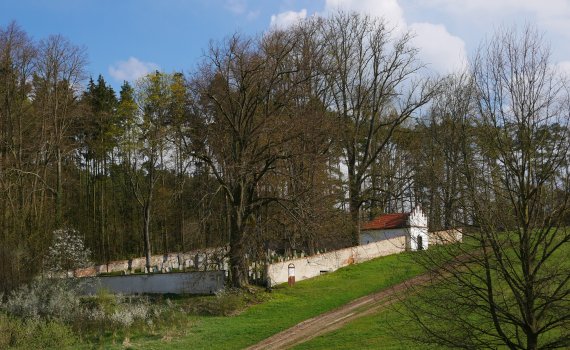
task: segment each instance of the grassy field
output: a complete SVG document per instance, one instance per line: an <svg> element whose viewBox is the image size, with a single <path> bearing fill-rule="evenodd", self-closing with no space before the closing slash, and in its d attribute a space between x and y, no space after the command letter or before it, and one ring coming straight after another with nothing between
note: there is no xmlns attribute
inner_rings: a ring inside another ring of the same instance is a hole
<svg viewBox="0 0 570 350"><path fill-rule="evenodd" d="M440 349L441 347L415 343L410 339L420 333L416 325L407 321L406 312L401 301L373 315L360 318L337 330L315 338L293 348L294 350L317 349L403 349ZM548 266L568 269L570 263L568 259L570 255L570 245L565 244L549 259ZM426 300L429 300L429 296L420 299L412 296L404 302L414 305L426 305ZM424 292L439 294L437 300L441 300L441 296L446 294L446 290L434 284L430 289ZM541 337L542 342L546 341L550 335L559 335L559 330L555 330ZM490 321L481 319L481 324ZM472 315L478 320L478 315Z"/></svg>
<svg viewBox="0 0 570 350"><path fill-rule="evenodd" d="M401 314L397 311L398 305L394 305L374 315L362 317L352 322L340 329L326 334L294 347L295 350L322 349L398 349L406 350L409 349L434 349L423 344L419 345L401 335L412 336L414 331L413 327L403 319Z"/></svg>
<svg viewBox="0 0 570 350"><path fill-rule="evenodd" d="M0 314L0 330L22 329L6 333L21 335L22 343L29 345L29 337L44 334L43 338L53 340L60 336L67 338L56 342L61 349L242 349L303 321L343 305L354 299L382 290L421 274L423 270L416 260L422 252L408 252L376 259L357 265L352 265L333 273L297 283L293 288L282 284L269 293L257 288L251 292L227 292L216 296L160 298L149 303L162 310L151 322L138 321L127 327L115 327L112 323L94 327L87 324L83 333L75 324L72 335L70 327L52 322L25 324L20 321L16 322ZM398 310L403 304L399 302L375 314L357 319L342 328L311 340L294 348L296 349L431 349L425 345L418 346L406 337L419 334ZM567 245L553 257L551 263L567 267L569 249ZM113 296L104 294L93 301L117 310ZM422 301L419 294L404 302L419 300L421 306ZM48 348L48 343L42 343L34 348Z"/></svg>
<svg viewBox="0 0 570 350"><path fill-rule="evenodd" d="M173 325L171 332L156 332L150 335L142 330L129 335L128 341L124 343L117 337L100 339L104 342L97 345L85 345L85 348L102 348L121 349L126 347L134 349L241 349L300 322L342 305L349 301L388 287L420 274L422 270L414 261L410 252L377 259L357 265L353 265L339 270L335 273L321 276L313 279L299 282L292 288L283 285L274 289L265 302L252 306L236 316L224 317L188 316L188 320L181 320L182 325Z"/></svg>

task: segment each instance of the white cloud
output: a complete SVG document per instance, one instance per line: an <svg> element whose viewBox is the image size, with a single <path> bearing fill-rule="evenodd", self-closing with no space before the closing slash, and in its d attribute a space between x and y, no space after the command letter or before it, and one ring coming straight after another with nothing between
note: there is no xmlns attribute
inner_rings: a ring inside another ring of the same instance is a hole
<svg viewBox="0 0 570 350"><path fill-rule="evenodd" d="M423 61L431 68L440 73L450 73L464 68L467 64L467 55L465 42L460 38L449 33L444 25L428 23L413 23L409 28L414 32L415 36L412 40L412 44L420 49L419 54Z"/></svg>
<svg viewBox="0 0 570 350"><path fill-rule="evenodd" d="M109 67L109 73L115 80L120 81L133 81L155 70L159 70L159 66L157 64L150 62L144 62L134 57L130 57L127 61L119 61Z"/></svg>
<svg viewBox="0 0 570 350"><path fill-rule="evenodd" d="M258 18L260 14L260 11L258 10L254 11L249 11L246 17L248 21L249 19L250 21Z"/></svg>
<svg viewBox="0 0 570 350"><path fill-rule="evenodd" d="M442 11L448 15L460 20L467 20L484 28L490 25L496 25L506 21L509 23L518 19L525 19L525 21L536 22L539 26L564 36L570 37L570 1L566 0L549 0L545 1L535 0L463 0L459 1L455 0L415 0L419 2L424 11L430 12L433 10Z"/></svg>
<svg viewBox="0 0 570 350"><path fill-rule="evenodd" d="M559 62L557 66L560 71L564 74L566 75L566 77L570 79L570 61L561 61L563 62Z"/></svg>
<svg viewBox="0 0 570 350"><path fill-rule="evenodd" d="M233 13L239 15L245 13L246 9L246 4L244 0L227 0L225 3L225 8L232 12Z"/></svg>
<svg viewBox="0 0 570 350"><path fill-rule="evenodd" d="M545 41L551 44L554 59L560 61L568 61L570 57L570 46L566 45L570 37L570 0L565 0L452 0L414 0L416 12L438 14L444 22L456 22L457 30L462 32L464 38L470 40L470 44L476 44L476 40L481 40L480 34L492 35L494 28L505 26L509 29L514 23L520 28L528 23L537 28L539 32L545 34Z"/></svg>
<svg viewBox="0 0 570 350"><path fill-rule="evenodd" d="M397 0L326 0L325 8L325 12L328 13L334 12L340 10L350 12L356 12L371 15L371 16L384 18L390 25L395 26L401 29L405 29L406 23L403 13L403 9L399 5Z"/></svg>
<svg viewBox="0 0 570 350"><path fill-rule="evenodd" d="M246 20L250 21L254 20L258 18L260 14L260 10L253 10L249 9L246 0L225 0L224 8L232 13L237 16L242 16L246 18Z"/></svg>
<svg viewBox="0 0 570 350"><path fill-rule="evenodd" d="M292 11L288 11L280 13L276 15L271 15L270 27L274 28L283 29L295 24L299 21L307 17L307 9L303 9L298 12Z"/></svg>
<svg viewBox="0 0 570 350"><path fill-rule="evenodd" d="M455 0L422 0L421 4L426 7L437 8L441 8L449 12L460 14L466 14L477 15L481 13L497 15L503 15L511 13L515 13L523 11L535 13L541 17L558 16L565 13L570 13L570 3L566 0L550 0L546 1L530 0L463 0L459 1Z"/></svg>
<svg viewBox="0 0 570 350"><path fill-rule="evenodd" d="M325 13L330 13L338 10L351 11L383 18L388 21L391 25L396 26L398 31L405 31L409 29L416 35L412 42L420 51L420 56L424 62L431 68L440 73L449 73L455 70L463 68L467 63L467 57L465 43L462 39L449 33L445 26L441 24L434 24L425 22L408 24L404 16L404 12L397 0L326 0L325 9Z"/></svg>

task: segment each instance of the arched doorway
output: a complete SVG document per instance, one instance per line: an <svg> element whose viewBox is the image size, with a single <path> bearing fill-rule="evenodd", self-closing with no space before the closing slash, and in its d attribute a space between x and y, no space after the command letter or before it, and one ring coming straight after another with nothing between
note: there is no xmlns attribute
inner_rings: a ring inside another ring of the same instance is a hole
<svg viewBox="0 0 570 350"><path fill-rule="evenodd" d="M417 250L421 250L425 249L423 247L423 237L420 235L418 235L417 238Z"/></svg>

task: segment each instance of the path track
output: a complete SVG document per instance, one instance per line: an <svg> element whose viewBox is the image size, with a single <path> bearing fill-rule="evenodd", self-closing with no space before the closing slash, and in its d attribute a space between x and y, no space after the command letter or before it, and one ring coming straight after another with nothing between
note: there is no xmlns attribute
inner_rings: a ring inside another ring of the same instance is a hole
<svg viewBox="0 0 570 350"><path fill-rule="evenodd" d="M433 278L427 273L425 273L396 285L378 292L354 300L338 308L304 321L292 327L274 335L248 348L249 350L266 349L287 349L321 335L340 328L346 324L358 318L375 313L398 300L398 295L410 286L417 286L424 285L430 282Z"/></svg>

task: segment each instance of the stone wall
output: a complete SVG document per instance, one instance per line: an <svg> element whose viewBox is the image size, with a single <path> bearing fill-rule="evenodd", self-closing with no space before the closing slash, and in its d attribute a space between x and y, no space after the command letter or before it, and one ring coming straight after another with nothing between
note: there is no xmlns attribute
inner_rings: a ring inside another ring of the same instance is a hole
<svg viewBox="0 0 570 350"><path fill-rule="evenodd" d="M282 260L268 265L266 271L266 275L271 285L287 282L288 278L288 266L292 263L295 267L295 277L296 281L314 277L324 273L331 272L348 265L363 262L378 257L402 252L406 250L406 246L410 248L410 236L394 236L402 233L394 231L389 234L383 233L384 240L358 246L325 253L298 258ZM203 271L220 272L225 275L228 268L227 253L227 248L210 248L184 253L175 253L152 256L151 263L154 272L168 272L173 269ZM124 271L126 275L131 272L144 270L145 258L138 258L130 260L116 261L108 264L75 270L73 274L77 277L93 276L106 272L119 272ZM462 228L450 230L431 232L423 244L425 250L428 244L444 244L462 242ZM250 268L251 279L263 279L264 262L254 263ZM208 292L210 287L206 284L199 294ZM104 278L117 278L115 277L100 277Z"/></svg>
<svg viewBox="0 0 570 350"><path fill-rule="evenodd" d="M293 263L295 270L295 280L298 281L318 276L324 273L331 272L348 265L363 262L377 257L389 255L405 251L406 244L405 237L401 236L388 239L382 241L335 251L296 259L288 260L268 265L267 274L269 282L272 286L278 284L283 283L288 281L288 266Z"/></svg>
<svg viewBox="0 0 570 350"><path fill-rule="evenodd" d="M130 294L213 294L224 288L225 276L225 271L197 271L193 272L188 272L161 274L143 274L120 276L94 277L92 283L88 283L84 293L91 295L96 293L99 289L103 288L113 293Z"/></svg>
<svg viewBox="0 0 570 350"><path fill-rule="evenodd" d="M174 253L151 256L151 272L168 272L174 269L185 270L207 271L216 270L227 270L227 264L224 259L227 252L225 247L219 248L209 248L182 253ZM86 277L95 276L104 273L123 272L126 274L132 272L145 272L146 259L143 256L135 259L128 260L114 261L109 263L76 270L72 273L76 277Z"/></svg>
<svg viewBox="0 0 570 350"><path fill-rule="evenodd" d="M453 243L462 242L463 232L463 228L455 228L453 229L430 232L429 235L429 240L430 244L448 244Z"/></svg>

